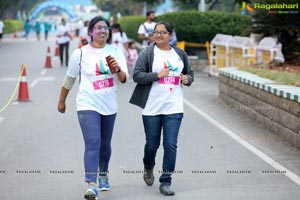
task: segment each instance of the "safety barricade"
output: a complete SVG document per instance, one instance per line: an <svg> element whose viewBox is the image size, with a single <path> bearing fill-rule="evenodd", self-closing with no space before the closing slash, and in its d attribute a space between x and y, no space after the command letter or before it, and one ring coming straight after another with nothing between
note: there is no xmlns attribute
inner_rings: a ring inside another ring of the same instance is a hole
<svg viewBox="0 0 300 200"><path fill-rule="evenodd" d="M176 45L177 47L183 50L186 50L186 47L197 48L205 48L206 54L207 55L202 54L202 52L196 55L190 55L188 56L190 61L191 61L191 64L195 70L201 70L209 63L210 59L210 45L208 41L207 41L204 43L193 43L184 41L180 41L176 43Z"/></svg>
<svg viewBox="0 0 300 200"><path fill-rule="evenodd" d="M229 40L230 42L233 38L233 36L229 35L221 34L217 34L213 39L210 44L210 75L217 76L218 76L218 69L224 67L229 67L229 66L231 62L231 58L229 48Z"/></svg>
<svg viewBox="0 0 300 200"><path fill-rule="evenodd" d="M237 67L256 64L267 64L274 60L281 62L284 62L284 58L281 49L281 44L276 42L278 41L274 38L268 37L263 38L258 44L250 37L235 36L220 34L216 34L216 35L211 42L210 47L210 75L218 76L218 69L225 67Z"/></svg>
<svg viewBox="0 0 300 200"><path fill-rule="evenodd" d="M229 50L231 57L231 66L235 67L239 67L247 65L254 64L253 59L251 64L251 58L255 58L255 47L253 43L251 43L251 41L249 37L235 36L229 41Z"/></svg>
<svg viewBox="0 0 300 200"><path fill-rule="evenodd" d="M256 64L267 64L274 60L276 60L280 62L284 62L284 58L282 53L281 50L281 46L283 46L279 43L276 42L278 41L274 38L270 37L266 37L262 39L256 47L256 55L257 57Z"/></svg>

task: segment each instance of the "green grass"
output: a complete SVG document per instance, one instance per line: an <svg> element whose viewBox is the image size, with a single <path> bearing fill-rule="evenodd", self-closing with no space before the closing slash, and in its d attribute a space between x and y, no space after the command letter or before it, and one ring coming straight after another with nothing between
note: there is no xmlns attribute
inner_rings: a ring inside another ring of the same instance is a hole
<svg viewBox="0 0 300 200"><path fill-rule="evenodd" d="M278 83L279 84L287 85L291 85L300 87L300 73L285 72L273 70L265 69L260 69L252 67L248 67L244 66L246 67L239 67L240 70L246 71L250 73L252 73L264 78L270 79Z"/></svg>

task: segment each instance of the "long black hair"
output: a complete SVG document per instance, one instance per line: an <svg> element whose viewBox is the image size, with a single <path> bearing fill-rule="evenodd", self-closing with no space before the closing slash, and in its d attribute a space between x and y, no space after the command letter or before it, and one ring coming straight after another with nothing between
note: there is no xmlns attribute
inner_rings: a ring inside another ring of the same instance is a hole
<svg viewBox="0 0 300 200"><path fill-rule="evenodd" d="M119 29L119 31L122 38L123 36L123 32L121 28L121 25L119 23L115 23L111 25L111 28L114 29Z"/></svg>
<svg viewBox="0 0 300 200"><path fill-rule="evenodd" d="M157 23L156 24L154 30L155 30L158 25L164 25L167 31L171 34L173 33L174 29L173 25L170 23L166 21L161 21Z"/></svg>
<svg viewBox="0 0 300 200"><path fill-rule="evenodd" d="M90 34L90 32L92 32L95 25L97 23L100 21L104 21L109 28L109 36L106 42L109 44L111 44L112 35L112 31L110 27L110 24L107 19L106 19L101 16L97 16L92 19L91 20L89 24L88 30L88 34L90 35L91 39L92 42L93 40L93 39L91 35Z"/></svg>

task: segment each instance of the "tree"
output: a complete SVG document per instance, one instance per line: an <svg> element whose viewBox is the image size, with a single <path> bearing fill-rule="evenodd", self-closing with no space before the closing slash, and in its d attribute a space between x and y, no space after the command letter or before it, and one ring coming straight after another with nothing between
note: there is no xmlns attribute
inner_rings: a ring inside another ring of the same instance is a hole
<svg viewBox="0 0 300 200"><path fill-rule="evenodd" d="M282 45L282 52L284 56L286 62L292 64L299 63L299 59L300 45L298 40L300 31L300 17L298 9L297 10L281 9L273 9L272 11L273 13L264 9L255 9L255 13L253 16L252 31L256 33L261 33L266 36L277 36L278 40ZM261 0L259 1L255 1L256 3L267 4L273 4L277 3L278 4L282 3L289 4L297 3L297 0ZM285 14L279 13L279 10L286 12Z"/></svg>
<svg viewBox="0 0 300 200"><path fill-rule="evenodd" d="M206 9L206 10L211 11L211 10L227 12L231 12L238 11L238 9L242 4L243 3L248 3L252 1L250 0L204 0L207 8ZM172 0L175 5L176 6L181 10L198 10L198 5L200 4L201 0Z"/></svg>
<svg viewBox="0 0 300 200"><path fill-rule="evenodd" d="M205 10L212 10L228 12L234 12L236 9L236 5L241 5L243 1L244 2L249 2L249 0L241 1L243 0L205 0L205 2L207 9ZM179 9L184 10L198 10L198 6L201 1L202 0L173 0L173 2Z"/></svg>
<svg viewBox="0 0 300 200"><path fill-rule="evenodd" d="M146 3L148 5L153 5L151 6L158 5L165 2L165 0L132 0L132 2Z"/></svg>
<svg viewBox="0 0 300 200"><path fill-rule="evenodd" d="M133 0L93 0L93 1L97 6L99 8L102 10L107 11L109 11L112 16L114 16L118 13L121 13L121 15L138 15L142 13L143 5L143 1Z"/></svg>
<svg viewBox="0 0 300 200"><path fill-rule="evenodd" d="M165 0L132 0L130 1L135 2L142 3L143 5L143 13L145 16L146 12L146 11L153 10L154 10L154 7L165 2Z"/></svg>
<svg viewBox="0 0 300 200"><path fill-rule="evenodd" d="M181 10L196 10L198 9L198 5L200 0L174 0L171 2L173 2L175 6L179 8Z"/></svg>
<svg viewBox="0 0 300 200"><path fill-rule="evenodd" d="M27 12L33 8L34 6L40 2L44 1L42 0L1 0L0 7L0 17L7 18L16 18L16 17L18 10L22 11Z"/></svg>
<svg viewBox="0 0 300 200"><path fill-rule="evenodd" d="M6 10L10 8L14 5L14 0L1 0L0 7L0 18L1 18L5 17L6 13Z"/></svg>

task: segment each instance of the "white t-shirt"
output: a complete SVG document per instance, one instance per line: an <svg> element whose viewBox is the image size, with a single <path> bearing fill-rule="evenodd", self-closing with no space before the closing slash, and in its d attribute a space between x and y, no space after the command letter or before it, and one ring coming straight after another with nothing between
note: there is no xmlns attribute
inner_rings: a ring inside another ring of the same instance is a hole
<svg viewBox="0 0 300 200"><path fill-rule="evenodd" d="M80 29L80 31L79 36L82 37L86 37L86 38L89 44L91 41L90 36L88 34L88 27L84 27Z"/></svg>
<svg viewBox="0 0 300 200"><path fill-rule="evenodd" d="M61 25L63 24L59 25L57 30L56 35L62 35L66 32L68 32L71 36L71 31L70 27L66 24L67 25ZM57 40L59 44L63 44L68 42L70 41L70 37L66 36L61 36L57 38Z"/></svg>
<svg viewBox="0 0 300 200"><path fill-rule="evenodd" d="M149 23L150 22L146 22L140 25L138 30L138 34L144 34L145 37L147 37L150 35L148 34L153 34L156 23L155 22ZM148 42L149 41L145 40L143 42L143 47L147 47L148 46Z"/></svg>
<svg viewBox="0 0 300 200"><path fill-rule="evenodd" d="M116 93L117 85L117 74L111 74L105 58L106 56L110 55L115 58L121 68L126 74L126 78L128 79L128 72L126 64L126 60L124 54L119 50L107 43L104 48L94 48L90 45L86 45L81 48L82 52L81 65L81 79L77 96L77 110L92 110L97 112L103 115L109 115L117 113L117 97ZM81 50L76 48L71 57L66 75L74 78L79 76L79 72L80 66L79 67Z"/></svg>
<svg viewBox="0 0 300 200"><path fill-rule="evenodd" d="M115 47L120 49L124 54L126 50L125 51L124 43L126 43L128 39L126 33L124 32L122 32L122 37L120 32L115 32L113 33L112 34L112 43Z"/></svg>
<svg viewBox="0 0 300 200"><path fill-rule="evenodd" d="M169 50L165 51L166 50L161 50L155 46L154 49L154 58L153 62L152 71L158 73L164 68L169 68L169 75L158 80L160 81L153 82L146 105L141 114L151 116L162 114L166 114L183 113L183 88L181 82L180 75L183 69L184 65L183 61L175 51L174 49Z"/></svg>

